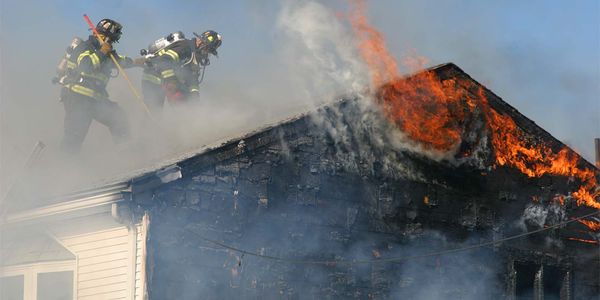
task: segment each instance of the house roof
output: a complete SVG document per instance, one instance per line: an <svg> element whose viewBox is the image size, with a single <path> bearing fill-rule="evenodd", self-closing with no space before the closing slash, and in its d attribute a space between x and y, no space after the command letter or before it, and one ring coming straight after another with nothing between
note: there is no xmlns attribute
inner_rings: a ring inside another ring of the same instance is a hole
<svg viewBox="0 0 600 300"><path fill-rule="evenodd" d="M65 195L56 195L39 198L33 203L9 202L8 213L23 213L23 211L39 209L51 206L55 206L59 203L74 201L83 197L90 197L104 193L107 187L117 187L124 192L129 192L153 186L174 180L186 175L187 170L198 166L212 163L238 154L236 149L242 141L247 141L255 139L264 139L255 143L251 147L260 147L272 141L265 141L264 133L304 119L314 111L307 111L275 123L263 126L257 129L238 136L224 139L186 151L167 159L159 161L154 164L91 183L80 189L74 189L75 192ZM539 126L534 122L523 115L506 102L472 78L455 64L449 63L433 67L424 71L433 71L442 80L453 78L465 79L481 87L492 96L488 100L490 107L500 113L509 115L523 131L536 136L555 149L568 147ZM595 170L594 165L588 162L576 153L579 162L587 167ZM226 156L221 156L210 155L210 153L230 153ZM325 105L326 107L336 105L336 103ZM339 100L343 102L348 100Z"/></svg>
<svg viewBox="0 0 600 300"><path fill-rule="evenodd" d="M56 241L47 235L41 234L26 236L23 234L17 238L4 239L0 246L0 258L1 266L20 265L30 263L35 263L51 261L60 261L75 260L75 256Z"/></svg>

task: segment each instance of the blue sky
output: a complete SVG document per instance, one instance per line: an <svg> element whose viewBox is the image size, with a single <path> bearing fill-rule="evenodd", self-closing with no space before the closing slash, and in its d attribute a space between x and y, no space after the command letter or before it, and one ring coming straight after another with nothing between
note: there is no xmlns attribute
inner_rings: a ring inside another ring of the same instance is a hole
<svg viewBox="0 0 600 300"><path fill-rule="evenodd" d="M26 151L39 135L48 140L58 140L62 132L62 107L56 102L57 88L49 83L59 58L72 37L88 35L87 26L82 17L86 12L95 22L104 17L117 19L125 26L121 43L116 48L123 54L134 56L150 42L172 31L182 30L187 34L213 29L222 33L224 40L219 59L213 61L203 85L204 93L224 105L252 109L258 107L256 118L275 117L289 105L283 100L292 83L286 80L279 52L282 41L274 28L281 2L264 0L250 1L155 1L106 0L102 1L30 1L0 0L0 64L2 80L2 124L5 155ZM423 0L407 1L373 0L368 2L370 21L385 34L390 51L399 58L413 52L429 59L431 65L452 61L556 137L573 147L587 158L593 160L593 137L600 137L600 1L592 0L570 1L533 0L529 1ZM344 1L326 1L334 9L344 8ZM11 147L5 145L11 138ZM132 71L134 79L138 71Z"/></svg>

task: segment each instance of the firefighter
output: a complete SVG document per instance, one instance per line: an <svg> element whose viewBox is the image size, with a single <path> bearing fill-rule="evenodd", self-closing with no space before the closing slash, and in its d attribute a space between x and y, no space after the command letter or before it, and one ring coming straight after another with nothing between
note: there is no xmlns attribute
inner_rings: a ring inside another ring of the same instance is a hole
<svg viewBox="0 0 600 300"><path fill-rule="evenodd" d="M217 50L223 41L221 35L214 31L208 30L201 34L194 33L195 38L186 39L181 31L176 32L158 40L149 46L148 50L143 49L141 53L145 58L145 65L142 77L142 89L145 102L151 110L156 111L162 109L165 99L174 104L197 101L199 94L199 85L203 78L205 67L210 64L209 55L217 56Z"/></svg>
<svg viewBox="0 0 600 300"><path fill-rule="evenodd" d="M135 66L131 58L117 55L112 45L120 40L122 27L117 21L109 19L103 19L96 25L96 29L104 43L100 42L94 35L90 35L85 41L78 38L74 39L59 67L59 76L54 80L62 85L61 98L65 109L64 128L64 135L61 145L62 150L69 154L75 154L79 152L92 121L95 120L108 127L115 143L121 143L129 139L129 126L126 114L118 104L110 100L106 88L109 80L116 67L109 56L111 52L124 68Z"/></svg>

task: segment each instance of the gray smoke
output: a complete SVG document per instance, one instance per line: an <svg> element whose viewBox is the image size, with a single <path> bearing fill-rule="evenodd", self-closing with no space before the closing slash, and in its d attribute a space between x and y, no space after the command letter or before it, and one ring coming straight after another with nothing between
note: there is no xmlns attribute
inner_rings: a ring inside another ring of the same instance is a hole
<svg viewBox="0 0 600 300"><path fill-rule="evenodd" d="M566 206L561 204L557 201L553 201L547 204L539 203L531 203L526 206L521 217L516 225L524 232L541 229L547 226L552 226L567 221L567 215ZM545 238L546 246L554 248L562 248L564 245L562 241L549 235L548 234ZM571 197L567 197L565 201L571 201Z"/></svg>
<svg viewBox="0 0 600 300"><path fill-rule="evenodd" d="M283 54L294 79L303 90L302 96L309 101L317 101L322 103L343 94L353 94L363 92L368 86L369 80L368 71L357 55L357 51L353 36L346 26L339 20L331 9L316 1L285 1L277 19L277 25L284 43Z"/></svg>
<svg viewBox="0 0 600 300"><path fill-rule="evenodd" d="M360 57L358 50L358 43L347 20L336 15L336 10L318 1L285 1L278 18L279 36L284 43L283 53L285 60L290 62L290 72L298 87L302 89L302 95L311 103L311 108L321 103L326 103L344 94L346 99L355 99L358 111L355 116L350 116L352 126L343 120L349 117L335 106L328 108L328 118L323 118L323 114L311 114L312 121L325 130L342 146L349 148L348 142L349 136L361 139L355 146L359 148L355 153L351 152L350 157L344 155L339 157L340 160L347 160L356 165L360 159L365 159L372 163L376 161L382 162L385 168L393 168L413 178L418 178L419 174L412 174L402 166L393 151L408 150L438 161L445 159L453 161L453 152L439 152L425 149L389 124L382 115L380 106L376 104L373 93L377 87L371 86L370 72ZM371 147L384 148L376 157Z"/></svg>
<svg viewBox="0 0 600 300"><path fill-rule="evenodd" d="M521 226L525 231L528 228L540 229L547 225L551 226L565 221L567 218L567 214L565 206L557 202L553 202L546 205L538 203L532 203L527 205L524 211L520 221ZM570 199L566 200L569 201Z"/></svg>

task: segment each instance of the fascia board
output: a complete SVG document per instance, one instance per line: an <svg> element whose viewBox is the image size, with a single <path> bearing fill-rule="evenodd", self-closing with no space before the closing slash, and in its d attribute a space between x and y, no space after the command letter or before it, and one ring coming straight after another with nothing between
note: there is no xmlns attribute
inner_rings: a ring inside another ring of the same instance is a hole
<svg viewBox="0 0 600 300"><path fill-rule="evenodd" d="M92 196L84 197L69 201L15 213L7 215L2 225L9 225L34 221L41 221L46 218L72 215L82 211L100 207L101 206L107 206L127 199L128 191L123 189L118 189L111 191L106 191L103 193Z"/></svg>

